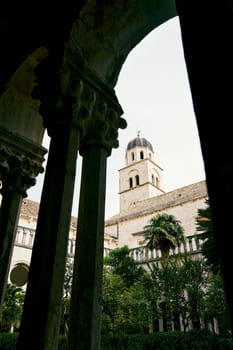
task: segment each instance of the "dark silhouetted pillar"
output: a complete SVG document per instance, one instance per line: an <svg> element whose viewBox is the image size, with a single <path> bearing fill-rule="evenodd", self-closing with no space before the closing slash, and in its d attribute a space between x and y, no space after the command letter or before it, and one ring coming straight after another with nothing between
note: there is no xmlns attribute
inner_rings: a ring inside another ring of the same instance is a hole
<svg viewBox="0 0 233 350"><path fill-rule="evenodd" d="M35 184L38 173L43 172L42 162L43 162L46 149L26 139L11 133L2 128L0 131L1 144L0 149L0 176L2 183L2 187L0 191L2 196L0 211L0 292L1 310L4 297L8 276L15 238L17 225L21 207L22 199L27 196L26 192L28 188Z"/></svg>
<svg viewBox="0 0 233 350"><path fill-rule="evenodd" d="M77 154L79 143L79 131L75 122L72 110L76 99L68 96L58 99L56 106L48 117L48 133L51 137L48 157L43 187L36 231L29 272L29 276L23 313L17 347L18 350L32 349L35 350L57 350L60 321L61 303L63 292L63 286L71 215L75 178Z"/></svg>
<svg viewBox="0 0 233 350"><path fill-rule="evenodd" d="M233 52L232 48L233 36L233 0L219 0L198 2L194 0L187 1L183 0L175 0L179 17L185 58L199 134L205 168L208 192L212 209L214 233L220 258L221 258L226 298L228 304L232 333L233 331L233 308L232 275L230 267L232 263L232 244L227 244L232 231L232 225L228 223L232 215L231 200L233 196L233 160L232 151L233 147L232 128L233 102L232 88L233 76Z"/></svg>
<svg viewBox="0 0 233 350"><path fill-rule="evenodd" d="M69 344L69 350L100 350L101 301L102 295L102 274L103 264L104 230L105 196L106 182L106 164L107 158L111 153L112 147L118 147L118 128L122 128L126 127L126 122L120 116L122 112L120 105L114 100L110 99L86 85L84 87L85 92L84 97L83 104L91 106L91 111L89 107L89 116L85 113L80 115L79 121L81 133L80 154L83 156L81 184L76 242L70 313Z"/></svg>

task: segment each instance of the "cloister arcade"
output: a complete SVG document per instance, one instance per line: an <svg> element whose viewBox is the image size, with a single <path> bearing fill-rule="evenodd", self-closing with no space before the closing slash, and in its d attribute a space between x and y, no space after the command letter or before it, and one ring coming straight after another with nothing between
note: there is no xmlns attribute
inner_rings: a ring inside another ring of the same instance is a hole
<svg viewBox="0 0 233 350"><path fill-rule="evenodd" d="M232 117L233 113L232 95L233 61L232 39L233 35L233 4L231 0L198 1L170 0L80 0L54 3L51 7L46 3L3 3L0 13L0 42L1 46L0 65L0 168L2 200L0 214L0 280L1 300L3 300L6 281L21 202L28 188L34 185L36 176L43 170L43 162L46 151L41 144L45 129L51 138L31 262L26 296L17 349L57 350L61 301L71 212L78 151L82 156L82 168L78 220L78 231L75 251L69 336L69 349L98 350L100 345L101 294L106 174L106 164L113 148L118 147L118 130L128 127L127 122L123 117L123 111L114 90L121 67L131 50L153 29L175 16L179 17L185 58L204 161L208 191L213 210L213 220L216 240L222 262L226 296L233 330L233 307L232 274L228 267L232 265L232 248L229 240L232 228L228 221L232 214L231 201L233 197Z"/></svg>

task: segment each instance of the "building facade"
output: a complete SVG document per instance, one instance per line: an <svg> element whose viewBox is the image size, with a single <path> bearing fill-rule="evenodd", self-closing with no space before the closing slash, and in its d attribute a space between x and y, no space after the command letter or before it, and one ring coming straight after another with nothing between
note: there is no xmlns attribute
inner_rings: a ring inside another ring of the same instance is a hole
<svg viewBox="0 0 233 350"><path fill-rule="evenodd" d="M205 181L201 181L166 193L162 188L162 169L156 162L155 156L152 144L144 138L137 134L137 137L129 142L126 149L125 158L125 166L119 170L119 190L120 212L105 221L104 248L104 255L108 254L109 250L126 245L130 248L132 256L137 261L142 263L146 261L155 259L161 256L159 251L150 251L146 248L143 233L144 226L148 224L150 219L158 213L166 213L175 216L181 223L184 229L185 235L187 238L185 244L178 249L192 253L197 252L200 246L196 230L196 218L198 214L198 209L205 207L205 201L208 197L206 185ZM26 286L31 255L34 239L39 207L39 203L24 199L22 205L21 210L9 275L9 281L20 286ZM68 249L68 256L73 258L75 250L75 242L77 227L77 218L71 216Z"/></svg>

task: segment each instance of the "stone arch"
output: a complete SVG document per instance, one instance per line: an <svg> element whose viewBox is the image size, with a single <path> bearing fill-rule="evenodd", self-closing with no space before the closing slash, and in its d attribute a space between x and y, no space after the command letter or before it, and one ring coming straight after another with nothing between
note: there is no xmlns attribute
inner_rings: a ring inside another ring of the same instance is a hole
<svg viewBox="0 0 233 350"><path fill-rule="evenodd" d="M117 1L104 2L104 6L97 5L93 2L89 2L82 10L80 16L75 22L70 37L69 55L71 51L77 63L77 69L80 70L80 64L86 73L89 69L99 79L110 88L114 88L116 84L120 70L125 60L132 49L148 34L154 29L163 23L177 15L175 1L169 0L160 0L156 1L150 0L146 2L140 1L129 1L127 2Z"/></svg>
<svg viewBox="0 0 233 350"><path fill-rule="evenodd" d="M56 113L51 114L62 118L63 114L70 115L73 100L66 97L77 97L77 86L81 77L81 95L83 84L89 93L94 89L95 95L105 103L96 104L103 107L109 102L109 112L113 107L114 89L122 66L130 51L151 31L177 14L174 0L110 0L94 1L80 0L79 4L68 2L65 7L62 2L49 10L47 5L40 4L35 10L35 6L24 8L20 2L19 12L10 7L8 12L1 15L1 38L4 42L0 63L2 89L18 65L25 53L43 45L48 49L51 59L43 71L44 83L42 87L45 104L50 102ZM231 319L231 330L233 323L232 279L228 269L232 262L232 246L223 244L227 239L226 235L229 231L225 218L231 215L231 208L226 199L233 197L231 156L232 142L231 114L232 116L232 91L228 87L232 82L232 53L230 49L232 41L232 16L231 1L220 0L212 5L203 1L201 5L194 1L187 2L180 0L176 0L181 23L186 60L202 145L207 175L208 190L213 203L217 243L223 263L226 291ZM47 177L46 189L43 193L38 232L42 238L33 248L38 251L31 275L28 297L24 312L25 316L17 349L31 348L27 334L38 348L57 349L59 311L57 306L62 288L62 272L64 264L66 233L69 222L71 196L63 194L72 192L72 185L74 169L74 159L70 164L67 160L70 153L75 158L74 150L79 146L75 136L72 150L69 143L71 132L69 128L61 148L58 134L54 135L50 149L54 151ZM77 347L78 341L85 334L87 341L92 341L85 348L99 349L99 327L97 319L99 309L97 288L101 283L97 277L92 286L95 293L93 299L95 309L88 313L73 313L73 320L71 348ZM93 209L91 201L83 201L82 212L79 228L82 234L80 241L84 246L89 241L87 233L93 238L93 233L102 231L104 199L102 195L99 205L91 211L98 220L88 220L89 209ZM85 326L95 324L89 329L82 330L83 318L76 320L77 314L90 316L91 323L85 318ZM100 239L95 239L97 250L88 257L100 257ZM60 92L60 61L64 51L63 71ZM40 245L48 253L48 248L53 247L54 254L40 254ZM104 182L94 188L97 194L103 194ZM55 156L64 155L57 171ZM99 258L92 271L99 273L101 262ZM90 101L87 96L83 96L85 107L90 110ZM29 319L33 319L38 308L37 328ZM42 282L47 285L43 289L43 295L37 293ZM106 121L106 126L110 120L118 119L113 112ZM83 199L88 198L88 185L83 190ZM65 39L71 25L73 25L68 41ZM96 162L94 168L100 172L100 162ZM43 265L47 269L46 279L43 278ZM11 25L19 29L11 35ZM98 149L101 159L105 161L102 150ZM216 170L216 160L221 160L221 165ZM56 200L51 200L51 192L56 193ZM118 104L115 108L118 116L121 112ZM74 8L79 14L74 22ZM55 65L52 80L50 68ZM61 92L65 95L64 101L59 99ZM82 272L86 279L86 264ZM40 337L40 343L35 344L34 340ZM62 182L62 186L54 188L56 184ZM221 182L221 186L216 187L216 182ZM103 115L97 111L98 117ZM57 182L50 180L59 178ZM86 305L80 301L79 305ZM53 94L47 95L51 90ZM90 157L87 164L91 163Z"/></svg>
<svg viewBox="0 0 233 350"><path fill-rule="evenodd" d="M40 100L33 97L33 91L37 84L36 79L36 68L48 57L48 50L44 47L38 47L25 58L12 75L6 85L6 89L0 97L0 110L1 126L10 132L13 132L41 145L44 133L44 128L41 114L39 112Z"/></svg>

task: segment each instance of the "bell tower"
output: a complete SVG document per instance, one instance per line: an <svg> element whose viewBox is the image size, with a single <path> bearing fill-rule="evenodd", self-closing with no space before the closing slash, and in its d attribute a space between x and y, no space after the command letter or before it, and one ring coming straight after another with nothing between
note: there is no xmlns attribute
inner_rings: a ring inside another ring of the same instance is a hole
<svg viewBox="0 0 233 350"><path fill-rule="evenodd" d="M154 151L151 143L144 138L140 137L140 133L138 131L137 137L130 141L127 146L125 156L125 166L119 170L119 183L120 205L120 212L124 211L134 206L137 202L165 193L161 187L161 174L163 169L154 162Z"/></svg>

